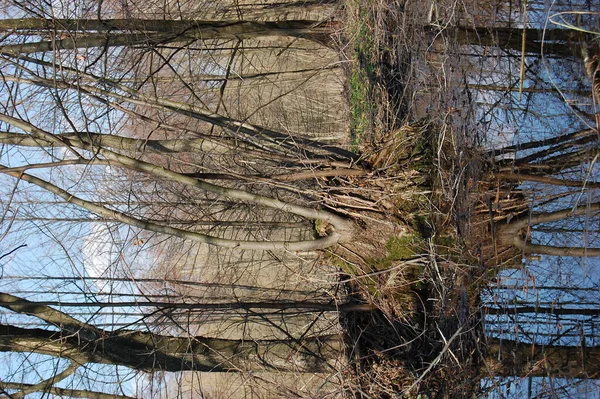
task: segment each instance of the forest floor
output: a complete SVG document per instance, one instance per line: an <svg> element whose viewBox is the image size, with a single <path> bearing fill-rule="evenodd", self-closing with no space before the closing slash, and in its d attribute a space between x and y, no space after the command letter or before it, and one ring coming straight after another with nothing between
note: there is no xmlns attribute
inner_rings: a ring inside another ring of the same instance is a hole
<svg viewBox="0 0 600 399"><path fill-rule="evenodd" d="M381 312L346 315L343 321L348 337L348 357L355 370L348 382L348 390L357 398L428 397L470 397L479 387L481 322L479 312L479 293L486 284L485 263L494 257L494 248L484 191L495 188L481 182L487 162L480 151L472 122L472 108L466 95L464 73L459 61L451 55L455 46L442 27L432 29L433 5L400 1L366 0L347 0L345 10L345 29L339 41L343 54L348 61L348 96L351 118L351 143L371 166L391 197L379 216L372 215L364 236L356 239L363 246L338 249L330 258L346 275L352 292L361 300L377 305Z"/></svg>

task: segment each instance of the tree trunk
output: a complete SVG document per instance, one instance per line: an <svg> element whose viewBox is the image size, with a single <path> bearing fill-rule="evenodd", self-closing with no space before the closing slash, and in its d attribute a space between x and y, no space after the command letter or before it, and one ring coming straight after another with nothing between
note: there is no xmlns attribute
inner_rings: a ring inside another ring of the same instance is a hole
<svg viewBox="0 0 600 399"><path fill-rule="evenodd" d="M142 371L153 371L157 370L174 372L187 371L277 371L319 372L332 371L327 360L336 359L340 352L343 344L338 336L326 336L293 340L273 340L255 341L233 340L199 337L174 337L139 331L126 330L108 331L100 330L100 337L92 340L85 334L74 334L61 331L51 331L39 328L27 329L9 325L0 325L0 352L28 352L66 358L82 364L93 363L119 365Z"/></svg>
<svg viewBox="0 0 600 399"><path fill-rule="evenodd" d="M483 307L483 313L491 315L505 315L531 313L557 315L571 315L594 316L600 316L600 308L561 308L525 305L518 305L512 306L508 305L504 307Z"/></svg>
<svg viewBox="0 0 600 399"><path fill-rule="evenodd" d="M13 312L35 317L53 330L34 328L30 329L0 323L0 351L34 353L69 359L75 364L98 363L124 366L141 371L241 371L279 371L320 372L331 371L330 361L338 358L343 345L339 335L327 335L297 339L291 337L285 340L233 340L193 336L178 337L156 334L148 331L119 329L111 331L105 330L77 319L42 302L34 302L5 293L0 293L0 306Z"/></svg>
<svg viewBox="0 0 600 399"><path fill-rule="evenodd" d="M459 44L468 45L474 45L488 47L495 47L522 52L522 36L525 35L525 52L530 53L539 54L543 52L545 54L554 54L562 56L570 56L581 57L581 49L580 42L586 42L586 39L591 39L590 35L588 35L568 29L504 28L499 27L495 28L477 27L473 28L465 27L448 28L448 35L454 35Z"/></svg>
<svg viewBox="0 0 600 399"><path fill-rule="evenodd" d="M244 21L221 21L118 19L107 20L89 19L51 19L32 18L28 19L10 19L0 20L0 31L14 31L26 34L32 34L48 32L55 36L53 40L46 40L0 46L0 54L15 56L48 51L98 47L131 46L164 44L178 41L201 40L242 40L263 37L276 37L283 36L304 38L323 44L328 44L331 23L305 20L287 21L266 21L262 22Z"/></svg>
<svg viewBox="0 0 600 399"><path fill-rule="evenodd" d="M492 156L496 156L513 153L530 149L550 147L547 149L555 149L551 152L553 153L561 150L560 149L571 148L573 143L580 144L584 144L590 141L597 139L598 135L594 129L586 129L550 138L549 138L506 146L498 149L493 149L487 152L487 155ZM585 141L581 142L575 140L583 137L587 138ZM544 157L552 153L545 153L544 153Z"/></svg>
<svg viewBox="0 0 600 399"><path fill-rule="evenodd" d="M60 387L51 386L35 392L42 392L51 394L57 397L79 398L94 399L137 399L133 397L111 393L106 393L83 389L60 388ZM0 389L7 390L27 390L35 387L34 384L8 382L0 382ZM11 395L10 398L15 398L17 395Z"/></svg>
<svg viewBox="0 0 600 399"><path fill-rule="evenodd" d="M208 192L216 194L222 199L237 200L297 215L309 219L321 219L332 225L333 230L330 235L313 240L293 241L251 241L227 239L150 222L103 206L97 203L80 198L50 182L25 173L24 170L14 170L6 167L1 172L36 185L62 198L67 202L74 204L98 215L140 228L213 245L237 249L307 251L325 248L350 239L354 230L349 221L328 211L315 209L244 191L213 184L171 171L160 166L132 158L102 147L96 147L83 140L73 138L68 144L68 148L82 158L73 148L89 151L104 157L116 166L177 182ZM61 137L42 130L26 122L0 113L0 119L30 134L33 138L41 140L46 143L55 143L62 148L66 143Z"/></svg>
<svg viewBox="0 0 600 399"><path fill-rule="evenodd" d="M526 173L497 172L493 174L495 178L503 180L516 181L522 181L537 182L550 185L554 185L568 187L577 187L581 188L586 187L595 189L600 188L600 183L576 180L565 179L557 178L545 175L538 175Z"/></svg>
<svg viewBox="0 0 600 399"><path fill-rule="evenodd" d="M549 346L545 347L541 345L527 344L515 341L493 338L488 338L488 347L482 372L486 374L491 372L493 376L543 377L547 376L569 378L597 378L600 370L600 347Z"/></svg>

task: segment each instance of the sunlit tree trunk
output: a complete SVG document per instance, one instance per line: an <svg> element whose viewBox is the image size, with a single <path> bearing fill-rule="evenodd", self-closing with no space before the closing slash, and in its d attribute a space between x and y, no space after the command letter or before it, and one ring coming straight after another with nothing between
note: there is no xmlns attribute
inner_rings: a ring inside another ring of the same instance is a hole
<svg viewBox="0 0 600 399"><path fill-rule="evenodd" d="M164 20L120 19L107 20L87 19L76 19L72 20L60 19L23 18L25 19L8 19L0 20L0 30L27 35L52 35L51 40L29 41L23 43L0 46L0 53L13 56L57 50L67 50L81 48L151 45L194 40L240 40L263 37L276 37L281 36L300 37L326 44L331 30L330 24L316 21L293 21L263 22L241 21Z"/></svg>
<svg viewBox="0 0 600 399"><path fill-rule="evenodd" d="M247 341L191 336L180 337L156 334L148 331L118 329L111 331L102 329L78 320L43 303L32 302L6 293L0 293L0 306L16 312L35 317L54 329L26 328L5 324L0 324L0 352L29 352L69 359L79 365L89 363L119 365L142 371L241 371L287 371L318 372L331 370L327 359L335 359L340 352L342 343L339 337L331 335L300 339Z"/></svg>
<svg viewBox="0 0 600 399"><path fill-rule="evenodd" d="M148 332L124 330L110 331L94 329L94 335L88 335L89 331L83 330L74 333L56 332L38 328L28 329L10 325L0 325L0 352L29 352L70 359L81 364L92 363L119 365L142 371L167 371L174 372L190 370L195 371L285 371L318 372L330 371L330 367L325 360L335 358L341 349L341 341L338 336L326 336L304 339L300 343L293 340L276 340L252 341L197 337L177 337L155 334Z"/></svg>

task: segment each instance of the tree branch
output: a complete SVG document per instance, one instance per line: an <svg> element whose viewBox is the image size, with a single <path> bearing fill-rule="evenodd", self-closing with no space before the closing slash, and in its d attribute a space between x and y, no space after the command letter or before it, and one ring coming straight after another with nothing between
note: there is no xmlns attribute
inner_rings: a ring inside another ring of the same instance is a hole
<svg viewBox="0 0 600 399"><path fill-rule="evenodd" d="M69 192L47 181L28 174L9 171L5 173L21 180L27 181L51 192L69 202L109 219L115 219L127 224L144 229L184 238L188 238L198 242L231 248L248 249L263 249L274 250L283 249L293 251L304 251L327 248L342 240L346 240L350 238L352 231L351 226L347 220L329 212L306 207L236 189L228 188L205 182L164 168L160 166L135 159L101 147L96 147L79 139L74 138L69 142L69 146L86 150L103 156L109 160L115 161L122 167L174 181L216 194L222 197L251 203L286 212L314 220L320 219L330 223L335 230L328 236L314 240L306 241L283 241L261 242L225 239L154 223L136 218L87 200L75 196ZM27 122L0 114L0 119L8 123L15 123L18 128L27 132L47 136L51 134L35 127Z"/></svg>
<svg viewBox="0 0 600 399"><path fill-rule="evenodd" d="M47 305L29 301L9 294L0 292L0 306L17 313L25 314L36 317L59 329L68 335L76 335L80 338L89 341L97 339L101 336L101 332L96 328L84 322L78 320L66 314Z"/></svg>
<svg viewBox="0 0 600 399"><path fill-rule="evenodd" d="M571 217L584 215L588 212L596 212L600 211L600 202L587 205L581 206L574 209L567 209L551 212L538 214L530 216L526 215L523 217L515 220L501 229L499 233L500 239L505 245L512 245L528 253L535 253L543 255L566 256L591 257L600 256L600 248L570 247L559 247L547 245L532 244L528 241L528 237L519 232L527 227L537 224L554 222Z"/></svg>
<svg viewBox="0 0 600 399"><path fill-rule="evenodd" d="M53 387L49 387L44 390L44 392L63 397L63 396L75 398L100 399L136 399L138 398L127 396L100 392L88 390L83 390ZM35 386L33 384L6 382L0 382L0 386L4 389L22 389L24 390L31 386ZM14 394L10 397L15 398Z"/></svg>
<svg viewBox="0 0 600 399"><path fill-rule="evenodd" d="M31 393L38 392L48 392L52 389L53 385L65 379L73 374L81 366L75 362L71 361L67 368L60 373L56 374L51 377L36 384L15 384L20 386L15 388L21 391L11 395L11 399L20 399L27 395ZM6 387L6 383L0 383L2 385Z"/></svg>

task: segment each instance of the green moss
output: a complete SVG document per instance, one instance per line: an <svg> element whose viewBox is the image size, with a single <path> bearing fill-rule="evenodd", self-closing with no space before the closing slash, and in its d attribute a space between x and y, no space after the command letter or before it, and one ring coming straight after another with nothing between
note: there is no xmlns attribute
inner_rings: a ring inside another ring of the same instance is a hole
<svg viewBox="0 0 600 399"><path fill-rule="evenodd" d="M333 256L331 256L329 260L332 265L338 268L348 275L348 276L353 277L359 274L359 272L358 268L354 265L350 263L343 260L343 259Z"/></svg>
<svg viewBox="0 0 600 399"><path fill-rule="evenodd" d="M394 236L389 238L385 245L386 251L386 256L381 258L369 257L364 258L365 264L360 266L346 261L332 254L329 259L331 264L338 268L350 278L355 278L354 282L365 288L367 292L375 297L380 296L379 287L381 283L377 277L365 275L369 273L390 269L395 261L399 261L411 259L424 250L424 244L422 239L417 235L410 235ZM412 283L407 293L402 290L395 291L392 295L396 300L411 298L415 295L411 291L423 289L423 282L424 269L422 265L418 264L407 264L405 274L406 280Z"/></svg>
<svg viewBox="0 0 600 399"><path fill-rule="evenodd" d="M392 260L400 260L409 259L415 256L417 253L418 248L415 242L415 236L411 235L404 235L397 237L390 237L386 244L386 248L388 252L388 258Z"/></svg>
<svg viewBox="0 0 600 399"><path fill-rule="evenodd" d="M352 61L349 82L349 89L351 120L350 129L352 147L358 147L366 133L372 129L372 117L375 107L373 99L373 90L377 65L374 58L377 53L373 39L373 33L368 23L374 18L369 14L370 6L362 1L350 1L347 5L349 15L348 36L351 40L353 48L351 56Z"/></svg>
<svg viewBox="0 0 600 399"><path fill-rule="evenodd" d="M357 147L365 133L370 129L371 123L370 119L371 111L370 90L366 73L359 68L353 68L350 79L350 97L351 119L351 145Z"/></svg>
<svg viewBox="0 0 600 399"><path fill-rule="evenodd" d="M323 237L327 235L327 231L329 224L329 223L324 220L320 219L315 219L314 222L314 237L317 238Z"/></svg>
<svg viewBox="0 0 600 399"><path fill-rule="evenodd" d="M450 249L455 248L456 244L456 240L455 239L452 235L448 234L442 234L435 237L435 243L436 245Z"/></svg>
<svg viewBox="0 0 600 399"><path fill-rule="evenodd" d="M366 288L370 295L376 296L378 291L377 287L378 283L376 280L368 276L364 276L365 272L358 267L358 266L344 260L336 256L332 255L328 258L330 262L333 266L338 268L350 278L356 278L355 282Z"/></svg>
<svg viewBox="0 0 600 399"><path fill-rule="evenodd" d="M387 251L386 256L382 258L365 257L365 261L369 267L370 271L380 271L389 269L394 261L405 260L410 259L419 253L419 246L418 242L419 240L412 235L404 235L397 237L390 237L385 246Z"/></svg>
<svg viewBox="0 0 600 399"><path fill-rule="evenodd" d="M385 270L391 267L392 263L392 260L386 257L387 258L365 258L365 260L369 265L373 272L374 271L378 271Z"/></svg>

